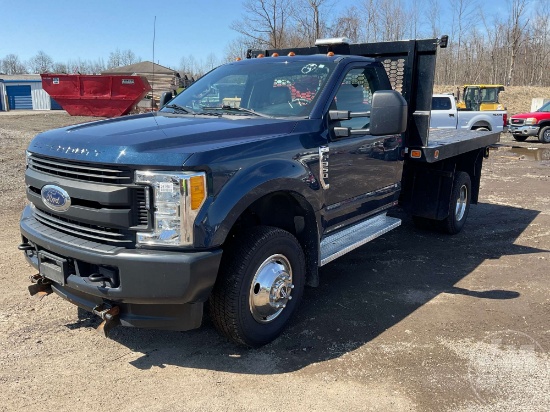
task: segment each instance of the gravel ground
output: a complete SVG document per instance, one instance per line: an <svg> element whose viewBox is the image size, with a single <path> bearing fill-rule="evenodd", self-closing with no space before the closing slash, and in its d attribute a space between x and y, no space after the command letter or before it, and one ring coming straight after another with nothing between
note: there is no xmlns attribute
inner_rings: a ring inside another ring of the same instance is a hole
<svg viewBox="0 0 550 412"><path fill-rule="evenodd" d="M208 319L201 329L185 333L116 328L108 340L96 333L97 320L77 313L77 309L54 294L40 300L27 295L28 275L34 274L16 247L19 242L18 218L24 203L24 149L35 132L89 119L47 114L0 116L0 210L6 226L0 239L0 340L0 410L113 410L266 411L295 410L330 411L546 411L550 409L550 300L549 296L550 224L550 148L532 140L518 144L506 136L484 165L480 203L472 208L464 232L454 237L417 230L406 218L402 227L322 268L320 288L306 290L304 302L286 334L259 350L242 349L227 342L216 333Z"/></svg>

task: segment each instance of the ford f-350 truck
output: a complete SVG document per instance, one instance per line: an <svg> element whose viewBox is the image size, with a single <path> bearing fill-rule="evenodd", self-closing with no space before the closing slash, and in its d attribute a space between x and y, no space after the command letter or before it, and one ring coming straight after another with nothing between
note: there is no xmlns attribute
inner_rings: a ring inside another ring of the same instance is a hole
<svg viewBox="0 0 550 412"><path fill-rule="evenodd" d="M400 219L386 215L398 203L417 223L455 234L463 228L471 203L477 204L482 164L490 145L499 140L498 132L429 130L436 50L447 43L446 38L351 45L343 39L330 39L304 49L249 51L247 60L230 63L213 70L163 106L161 111L67 127L38 134L28 147L26 177L28 204L20 221L22 237L20 248L37 273L31 277L30 293L54 293L102 318L104 332L117 325L180 330L199 328L206 305L217 329L236 343L257 347L276 339L297 309L306 285L317 286L320 267L402 224Z"/></svg>

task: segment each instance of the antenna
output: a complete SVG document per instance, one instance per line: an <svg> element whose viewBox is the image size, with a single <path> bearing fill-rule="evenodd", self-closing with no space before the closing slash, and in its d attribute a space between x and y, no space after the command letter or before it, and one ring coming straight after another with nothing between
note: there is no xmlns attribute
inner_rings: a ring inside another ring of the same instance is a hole
<svg viewBox="0 0 550 412"><path fill-rule="evenodd" d="M151 108L153 112L155 104L154 93L155 71L155 62L154 64L155 58L155 47L156 27L156 16L154 16L153 38L153 47L152 52L153 50L152 67L152 75L151 96Z"/></svg>

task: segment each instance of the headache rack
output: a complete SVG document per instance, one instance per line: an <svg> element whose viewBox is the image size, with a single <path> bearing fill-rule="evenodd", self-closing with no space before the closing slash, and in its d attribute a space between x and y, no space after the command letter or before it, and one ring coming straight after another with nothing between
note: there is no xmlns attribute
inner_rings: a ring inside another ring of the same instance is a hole
<svg viewBox="0 0 550 412"><path fill-rule="evenodd" d="M267 57L271 56L275 53L283 57L291 53L299 55L326 54L331 51L336 55L355 55L375 58L381 62L385 67L393 89L400 92L408 103L408 124L407 131L404 135L406 146L413 148L429 147L429 128L431 104L435 74L436 56L437 49L447 47L448 35L440 38L371 43L350 44L346 43L322 44L313 47L263 50L248 50L246 58L254 58L262 54Z"/></svg>

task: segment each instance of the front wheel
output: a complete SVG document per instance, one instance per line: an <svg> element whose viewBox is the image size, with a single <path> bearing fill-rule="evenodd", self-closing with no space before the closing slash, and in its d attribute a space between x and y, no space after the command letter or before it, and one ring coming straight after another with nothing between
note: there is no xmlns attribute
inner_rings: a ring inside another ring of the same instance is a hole
<svg viewBox="0 0 550 412"><path fill-rule="evenodd" d="M305 258L300 244L292 234L279 228L261 226L252 228L230 240L224 251L217 280L209 300L210 313L214 324L218 331L234 342L252 347L257 347L267 344L280 335L298 306L303 294L305 279Z"/></svg>
<svg viewBox="0 0 550 412"><path fill-rule="evenodd" d="M453 235L459 233L462 229L467 218L470 206L471 194L471 180L468 173L464 172L456 172L454 180L449 208L449 214L447 218L440 222L441 228L446 232Z"/></svg>
<svg viewBox="0 0 550 412"><path fill-rule="evenodd" d="M550 143L550 126L545 126L540 129L538 136L539 141L543 143Z"/></svg>

